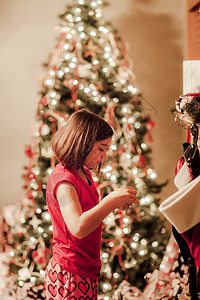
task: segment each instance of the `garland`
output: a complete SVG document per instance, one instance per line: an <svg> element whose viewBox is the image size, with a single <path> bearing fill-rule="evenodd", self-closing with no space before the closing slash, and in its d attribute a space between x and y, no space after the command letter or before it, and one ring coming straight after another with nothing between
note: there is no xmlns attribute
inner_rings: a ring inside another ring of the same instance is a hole
<svg viewBox="0 0 200 300"><path fill-rule="evenodd" d="M177 101L175 102L176 106L176 111L178 111L180 113L186 114L194 120L194 123L200 123L200 93L189 93L185 95L181 95Z"/></svg>

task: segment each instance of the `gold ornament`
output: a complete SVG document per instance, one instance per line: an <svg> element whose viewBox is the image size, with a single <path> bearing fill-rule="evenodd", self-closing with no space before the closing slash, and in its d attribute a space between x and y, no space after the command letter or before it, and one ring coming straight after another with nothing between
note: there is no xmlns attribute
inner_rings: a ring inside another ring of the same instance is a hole
<svg viewBox="0 0 200 300"><path fill-rule="evenodd" d="M90 39L86 47L85 45L85 47L87 50L85 53L84 57L93 56L91 57L96 57L96 51L99 47L99 46L94 44L92 40Z"/></svg>

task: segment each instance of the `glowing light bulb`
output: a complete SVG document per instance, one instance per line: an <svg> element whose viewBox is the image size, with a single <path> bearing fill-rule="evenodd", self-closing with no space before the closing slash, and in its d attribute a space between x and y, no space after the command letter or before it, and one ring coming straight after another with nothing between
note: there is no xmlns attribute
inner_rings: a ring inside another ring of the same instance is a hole
<svg viewBox="0 0 200 300"><path fill-rule="evenodd" d="M52 98L56 97L57 93L54 91L53 90L50 94L51 99Z"/></svg>
<svg viewBox="0 0 200 300"><path fill-rule="evenodd" d="M157 175L154 171L152 174L151 172L150 178L152 179L156 179L157 177Z"/></svg>
<svg viewBox="0 0 200 300"><path fill-rule="evenodd" d="M131 118L128 118L128 123L133 124L134 124L134 120L131 116Z"/></svg>
<svg viewBox="0 0 200 300"><path fill-rule="evenodd" d="M137 175L138 173L138 168L134 167L136 168L133 168L132 173L133 175Z"/></svg>
<svg viewBox="0 0 200 300"><path fill-rule="evenodd" d="M109 254L105 252L103 253L102 254L103 259L104 258L108 258L109 256Z"/></svg>
<svg viewBox="0 0 200 300"><path fill-rule="evenodd" d="M50 76L55 76L55 71L52 70L49 72Z"/></svg>
<svg viewBox="0 0 200 300"><path fill-rule="evenodd" d="M129 229L128 228L124 228L123 230L124 234L128 234L129 233Z"/></svg>
<svg viewBox="0 0 200 300"><path fill-rule="evenodd" d="M30 238L30 239L32 243L34 243L36 239L33 237Z"/></svg>
<svg viewBox="0 0 200 300"><path fill-rule="evenodd" d="M92 94L93 96L97 96L98 92L97 94L97 91L93 91Z"/></svg>
<svg viewBox="0 0 200 300"><path fill-rule="evenodd" d="M71 69L75 68L75 63L72 62L69 64L70 68L73 68Z"/></svg>
<svg viewBox="0 0 200 300"><path fill-rule="evenodd" d="M78 83L77 79L76 81L75 79L73 82L73 85L77 85Z"/></svg>
<svg viewBox="0 0 200 300"><path fill-rule="evenodd" d="M69 60L71 56L68 52L65 56L65 60Z"/></svg>
<svg viewBox="0 0 200 300"><path fill-rule="evenodd" d="M144 256L145 254L145 250L140 250L139 253L139 255Z"/></svg>
<svg viewBox="0 0 200 300"><path fill-rule="evenodd" d="M104 104L107 100L106 97L102 97L101 100Z"/></svg>
<svg viewBox="0 0 200 300"><path fill-rule="evenodd" d="M41 227L38 227L38 232L43 233L44 231L45 230Z"/></svg>
<svg viewBox="0 0 200 300"><path fill-rule="evenodd" d="M147 244L147 240L146 239L142 239L140 242L141 242L142 246L146 246Z"/></svg>
<svg viewBox="0 0 200 300"><path fill-rule="evenodd" d="M62 70L59 70L58 73L58 75L60 78L63 77L64 73Z"/></svg>
<svg viewBox="0 0 200 300"><path fill-rule="evenodd" d="M115 175L111 175L111 180L114 181L116 180L116 176Z"/></svg>
<svg viewBox="0 0 200 300"><path fill-rule="evenodd" d="M51 86L53 83L54 82L50 79L47 79L45 82L45 83L47 86Z"/></svg>
<svg viewBox="0 0 200 300"><path fill-rule="evenodd" d="M84 39L86 35L85 34L84 32L81 32L80 36L83 40Z"/></svg>
<svg viewBox="0 0 200 300"><path fill-rule="evenodd" d="M147 145L144 143L142 143L141 146L142 149L145 150L147 149Z"/></svg>
<svg viewBox="0 0 200 300"><path fill-rule="evenodd" d="M83 26L79 26L78 29L79 32L81 32L85 29L84 28Z"/></svg>
<svg viewBox="0 0 200 300"><path fill-rule="evenodd" d="M111 288L110 284L106 283L103 284L103 289L106 290L110 290Z"/></svg>
<svg viewBox="0 0 200 300"><path fill-rule="evenodd" d="M45 220L50 220L51 218L50 214L48 213L46 213L45 216Z"/></svg>
<svg viewBox="0 0 200 300"><path fill-rule="evenodd" d="M117 148L116 145L112 145L111 148L114 152Z"/></svg>
<svg viewBox="0 0 200 300"><path fill-rule="evenodd" d="M94 7L98 6L97 5L97 3L93 1L92 3L91 1L91 6Z"/></svg>
<svg viewBox="0 0 200 300"><path fill-rule="evenodd" d="M64 69L65 73L68 73L70 71L69 67L67 67Z"/></svg>
<svg viewBox="0 0 200 300"><path fill-rule="evenodd" d="M122 110L125 114L128 110L127 107L123 107Z"/></svg>
<svg viewBox="0 0 200 300"><path fill-rule="evenodd" d="M35 277L31 277L30 280L31 282L35 282L36 280L36 278Z"/></svg>
<svg viewBox="0 0 200 300"><path fill-rule="evenodd" d="M124 224L125 223L129 223L129 218L125 217L123 219Z"/></svg>
<svg viewBox="0 0 200 300"><path fill-rule="evenodd" d="M81 100L79 99L76 100L76 105L80 106L81 104Z"/></svg>
<svg viewBox="0 0 200 300"><path fill-rule="evenodd" d="M137 88L133 88L131 91L132 93L136 95L137 93L138 95L138 89Z"/></svg>
<svg viewBox="0 0 200 300"><path fill-rule="evenodd" d="M103 49L107 52L111 51L110 50L110 47L108 46L107 46Z"/></svg>
<svg viewBox="0 0 200 300"><path fill-rule="evenodd" d="M66 17L66 19L71 20L72 19L72 15L71 14L67 14Z"/></svg>
<svg viewBox="0 0 200 300"><path fill-rule="evenodd" d="M96 15L97 18L99 18L103 15L99 12L97 12Z"/></svg>
<svg viewBox="0 0 200 300"><path fill-rule="evenodd" d="M137 243L133 242L132 241L131 246L134 250L135 249L137 248Z"/></svg>
<svg viewBox="0 0 200 300"><path fill-rule="evenodd" d="M52 168L48 168L47 171L48 174L50 175L52 173L53 169Z"/></svg>
<svg viewBox="0 0 200 300"><path fill-rule="evenodd" d="M155 240L152 244L152 247L157 247L158 246L158 242L156 241Z"/></svg>
<svg viewBox="0 0 200 300"><path fill-rule="evenodd" d="M120 273L115 273L117 272L113 273L113 277L116 279L118 279L120 275L118 274Z"/></svg>
<svg viewBox="0 0 200 300"><path fill-rule="evenodd" d="M155 260L157 259L157 255L155 253L151 253L151 257Z"/></svg>
<svg viewBox="0 0 200 300"><path fill-rule="evenodd" d="M45 273L45 271L44 270L40 270L40 273L43 277Z"/></svg>
<svg viewBox="0 0 200 300"><path fill-rule="evenodd" d="M138 240L139 242L139 234L137 232L133 237L133 241L137 242Z"/></svg>
<svg viewBox="0 0 200 300"><path fill-rule="evenodd" d="M90 92L90 88L88 87L87 86L84 90L84 91L86 94Z"/></svg>
<svg viewBox="0 0 200 300"><path fill-rule="evenodd" d="M149 168L147 171L147 175L152 179L153 179L157 178L157 174L156 173L153 169Z"/></svg>
<svg viewBox="0 0 200 300"><path fill-rule="evenodd" d="M81 9L80 8L76 8L75 11L76 13L80 13L81 11Z"/></svg>
<svg viewBox="0 0 200 300"><path fill-rule="evenodd" d="M138 129L141 127L141 123L137 121L138 122L135 122L134 126L137 130Z"/></svg>
<svg viewBox="0 0 200 300"><path fill-rule="evenodd" d="M96 32L94 31L92 31L91 30L90 35L94 37L95 35L96 37Z"/></svg>
<svg viewBox="0 0 200 300"><path fill-rule="evenodd" d="M72 37L72 34L68 33L70 34L67 34L66 38L69 39L73 38Z"/></svg>
<svg viewBox="0 0 200 300"><path fill-rule="evenodd" d="M56 106L57 102L56 98L55 100L54 98L51 103L53 106Z"/></svg>

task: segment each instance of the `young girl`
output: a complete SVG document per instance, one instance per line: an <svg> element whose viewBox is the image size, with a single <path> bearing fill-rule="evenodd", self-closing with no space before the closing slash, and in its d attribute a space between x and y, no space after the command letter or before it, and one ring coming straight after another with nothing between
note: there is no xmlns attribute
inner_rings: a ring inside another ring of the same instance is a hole
<svg viewBox="0 0 200 300"><path fill-rule="evenodd" d="M106 216L116 208L122 209L126 209L134 203L138 205L139 203L136 197L136 190L132 187L122 187L112 192L99 203L99 196L89 170L96 170L96 174L99 174L102 161L107 158L107 151L112 142L113 131L109 124L99 116L84 109L76 112L71 115L64 126L56 132L52 140L52 148L59 162L49 177L47 185L46 196L47 205L52 219L53 231L53 256L49 262L45 274L46 300L54 299L58 300L63 299L97 299L97 281L100 275L101 262L100 257L102 222Z"/></svg>

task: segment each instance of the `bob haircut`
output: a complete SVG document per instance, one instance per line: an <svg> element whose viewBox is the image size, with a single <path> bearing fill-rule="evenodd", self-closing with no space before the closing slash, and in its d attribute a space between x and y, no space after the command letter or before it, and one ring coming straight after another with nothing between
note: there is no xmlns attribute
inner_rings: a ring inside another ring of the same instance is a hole
<svg viewBox="0 0 200 300"><path fill-rule="evenodd" d="M104 140L112 136L114 132L110 125L102 118L96 114L86 109L81 109L70 116L66 122L55 134L52 139L52 149L58 161L66 167L71 167L76 169L83 168L84 162L86 158L92 149L95 142L98 141ZM99 175L101 166L100 164L96 173Z"/></svg>

